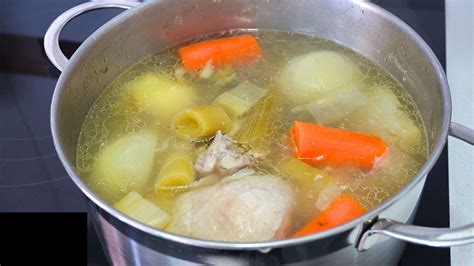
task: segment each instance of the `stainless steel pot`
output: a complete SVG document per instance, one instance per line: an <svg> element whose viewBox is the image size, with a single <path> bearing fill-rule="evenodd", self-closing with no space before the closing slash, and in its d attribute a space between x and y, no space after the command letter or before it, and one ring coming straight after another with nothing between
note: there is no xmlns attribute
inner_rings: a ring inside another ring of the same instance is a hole
<svg viewBox="0 0 474 266"><path fill-rule="evenodd" d="M428 45L408 26L390 13L371 3L340 0L259 1L245 0L199 0L185 1L165 0L148 2L138 5L129 1L109 0L82 4L60 15L52 24L45 36L45 47L48 57L62 72L54 93L51 110L51 127L58 155L72 179L88 198L91 216L109 260L115 265L160 265L172 263L221 264L274 264L287 263L345 265L349 264L372 265L392 265L397 263L403 250L403 241L439 247L445 247L474 242L474 224L456 228L428 228L409 225L413 218L427 174L437 159L446 141L448 133L473 145L474 135L472 130L451 122L451 103L448 85L442 67ZM75 166L77 140L85 116L95 99L112 79L135 62L166 47L196 35L230 28L260 28L309 33L339 42L366 56L387 70L405 86L419 106L428 134L430 153L428 160L409 184L389 200L365 215L342 226L306 237L260 243L227 243L198 240L170 234L147 226L118 212L89 189L77 174ZM58 41L59 34L65 24L82 12L105 7L132 8L113 19L89 37L69 60L60 51Z"/></svg>

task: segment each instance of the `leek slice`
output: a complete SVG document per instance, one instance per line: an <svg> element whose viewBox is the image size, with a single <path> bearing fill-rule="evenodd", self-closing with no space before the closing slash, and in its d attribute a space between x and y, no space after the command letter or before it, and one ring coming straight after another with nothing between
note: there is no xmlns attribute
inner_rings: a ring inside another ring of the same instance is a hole
<svg viewBox="0 0 474 266"><path fill-rule="evenodd" d="M215 99L214 103L220 106L225 109L229 113L238 117L243 115L247 112L254 106L267 94L268 90L262 88L248 81L244 81L234 88L220 95Z"/></svg>
<svg viewBox="0 0 474 266"><path fill-rule="evenodd" d="M137 191L132 191L114 205L115 208L129 216L143 223L157 228L162 229L168 224L171 219L170 215L169 215L151 202L143 198Z"/></svg>
<svg viewBox="0 0 474 266"><path fill-rule="evenodd" d="M164 190L175 190L191 186L195 179L195 177L191 155L183 152L173 152L168 155L163 164L157 178L155 185L155 191L159 193Z"/></svg>
<svg viewBox="0 0 474 266"><path fill-rule="evenodd" d="M222 108L215 106L200 106L185 110L174 117L172 123L172 127L177 134L187 139L199 140L213 135L220 130L224 132L230 129L232 123L228 115Z"/></svg>
<svg viewBox="0 0 474 266"><path fill-rule="evenodd" d="M227 65L218 69L210 78L211 81L215 83L213 84L218 87L221 87L233 81L236 76L236 74L233 69L231 65Z"/></svg>
<svg viewBox="0 0 474 266"><path fill-rule="evenodd" d="M294 181L298 185L303 188L318 187L318 192L328 185L333 179L330 175L315 167L309 165L295 158L291 158L291 159L285 162L280 166L280 170Z"/></svg>
<svg viewBox="0 0 474 266"><path fill-rule="evenodd" d="M334 197L341 193L342 190L335 180L332 176L317 168L309 165L295 158L291 158L291 159L281 164L280 170L296 183L300 189L304 191L305 194L309 194L312 198L316 198L316 206L319 210L323 210Z"/></svg>

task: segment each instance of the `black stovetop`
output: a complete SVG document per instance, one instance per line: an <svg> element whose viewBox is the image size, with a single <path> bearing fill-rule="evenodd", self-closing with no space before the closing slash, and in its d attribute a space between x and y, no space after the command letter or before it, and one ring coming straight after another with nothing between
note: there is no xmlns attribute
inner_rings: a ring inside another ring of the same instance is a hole
<svg viewBox="0 0 474 266"><path fill-rule="evenodd" d="M50 130L49 117L50 104L55 84L60 74L46 57L42 46L43 36L50 23L61 13L86 0L2 0L0 11L0 212L57 212L86 211L86 202L80 192L68 177L55 152ZM444 66L445 64L445 23L444 0L372 0L404 20L418 32L433 49ZM449 227L448 192L448 167L446 148L428 177L415 221L419 225L442 227ZM66 54L71 54L89 34L120 11L114 10L103 10L84 15L69 24L61 36L61 45ZM437 249L408 245L399 265L450 265L449 249ZM89 231L88 261L90 265L107 265L105 258L92 226Z"/></svg>

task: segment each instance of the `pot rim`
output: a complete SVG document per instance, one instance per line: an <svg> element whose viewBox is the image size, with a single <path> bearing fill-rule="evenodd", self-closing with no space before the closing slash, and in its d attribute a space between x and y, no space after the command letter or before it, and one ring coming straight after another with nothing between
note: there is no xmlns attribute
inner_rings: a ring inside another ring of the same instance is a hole
<svg viewBox="0 0 474 266"><path fill-rule="evenodd" d="M59 78L52 99L50 120L53 140L59 158L71 179L88 198L95 204L119 220L139 230L154 236L187 245L222 250L260 250L278 248L302 244L322 239L352 229L373 218L393 204L415 187L430 171L440 155L447 139L449 126L451 118L451 100L449 87L445 73L438 59L425 41L409 26L403 21L391 13L375 4L368 2L351 1L353 4L382 16L396 26L405 30L408 34L428 56L434 69L440 84L440 88L443 99L443 119L440 133L427 160L410 183L406 185L396 194L369 212L345 224L314 234L302 237L262 242L224 242L204 240L177 235L148 226L122 213L103 200L90 189L77 174L73 165L67 160L58 135L57 118L58 104L66 84L66 77L72 74L71 66L76 65L83 51L90 47L101 34L114 27L115 23L126 20L130 18L153 3L153 2L144 3L139 6L121 14L106 23L95 32L79 47L70 60L68 65Z"/></svg>

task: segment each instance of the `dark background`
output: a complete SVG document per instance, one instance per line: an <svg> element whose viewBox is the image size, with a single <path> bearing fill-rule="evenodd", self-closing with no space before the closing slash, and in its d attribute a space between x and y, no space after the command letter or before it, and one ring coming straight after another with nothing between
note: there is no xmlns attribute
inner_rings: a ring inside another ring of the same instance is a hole
<svg viewBox="0 0 474 266"><path fill-rule="evenodd" d="M42 45L42 38L49 24L61 13L86 0L0 0L0 212L86 212L86 203L80 192L68 177L56 155L52 141L49 126L49 109L51 98L59 73L45 56ZM445 23L444 0L374 0L374 2L387 9L402 19L418 32L434 51L445 67ZM446 148L428 177L414 224L437 227L449 227L448 190L448 174L447 155ZM101 10L86 14L68 24L61 36L61 46L67 55L71 55L77 48L95 29L120 12L116 10ZM438 249L412 245L408 245L399 265L450 265L449 249ZM90 227L88 231L88 265L105 265L106 261L94 231Z"/></svg>
<svg viewBox="0 0 474 266"><path fill-rule="evenodd" d="M445 2L442 0L373 0L372 2L376 3L385 8L403 20L413 28L428 44L437 56L446 71L446 49L445 16ZM449 227L448 161L447 158L447 148L446 146L439 160L429 174L417 212L415 219L414 224L423 226L442 227ZM439 249L416 245L408 244L406 249L400 261L400 265L450 265L450 253L449 249Z"/></svg>

